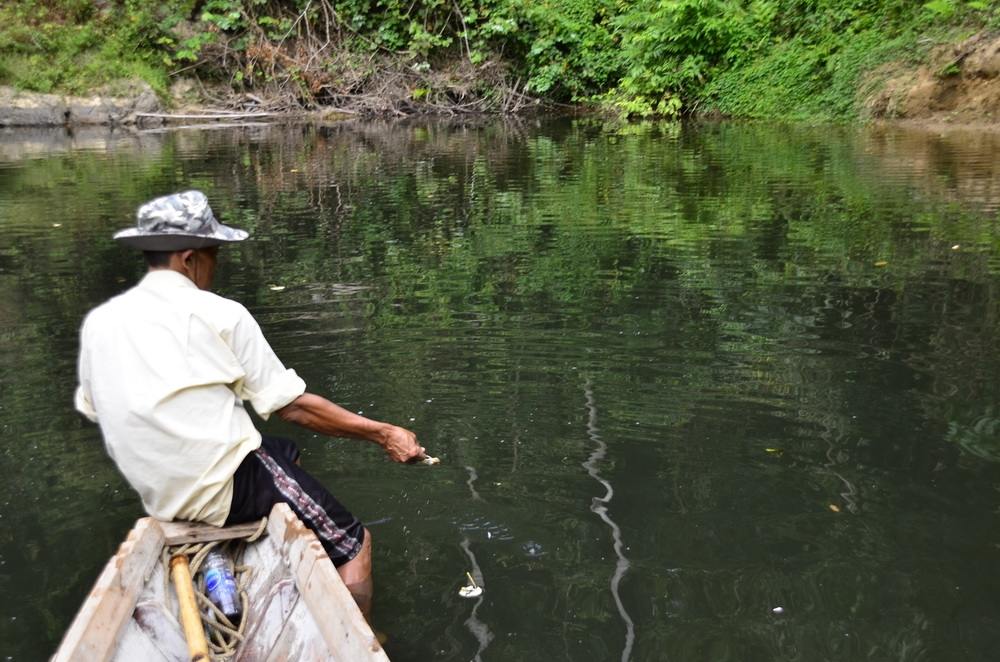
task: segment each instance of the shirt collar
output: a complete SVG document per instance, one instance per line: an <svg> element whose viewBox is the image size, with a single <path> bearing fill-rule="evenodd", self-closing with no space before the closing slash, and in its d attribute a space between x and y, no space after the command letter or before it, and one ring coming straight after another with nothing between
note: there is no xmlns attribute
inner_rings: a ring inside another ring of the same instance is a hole
<svg viewBox="0 0 1000 662"><path fill-rule="evenodd" d="M198 289L194 282L184 275L170 269L157 269L148 272L139 283L139 286L151 289L159 289L175 287L188 287Z"/></svg>

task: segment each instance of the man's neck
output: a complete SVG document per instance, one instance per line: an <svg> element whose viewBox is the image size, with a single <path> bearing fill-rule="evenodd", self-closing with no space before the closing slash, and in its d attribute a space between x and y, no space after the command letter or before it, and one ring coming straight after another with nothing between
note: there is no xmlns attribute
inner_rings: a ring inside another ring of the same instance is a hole
<svg viewBox="0 0 1000 662"><path fill-rule="evenodd" d="M196 282L188 267L180 257L178 253L174 253L171 257L169 264L162 266L149 266L147 273L151 273L155 271L172 271L181 275L196 284Z"/></svg>
<svg viewBox="0 0 1000 662"><path fill-rule="evenodd" d="M171 265L166 266L149 266L147 269L147 273L166 271L173 271L182 275L186 277L190 278L186 272L183 268L176 268Z"/></svg>
<svg viewBox="0 0 1000 662"><path fill-rule="evenodd" d="M184 270L173 268L169 266L155 267L151 266L147 268L147 275L157 273L176 273L192 283L193 285L197 286L197 285L191 276Z"/></svg>

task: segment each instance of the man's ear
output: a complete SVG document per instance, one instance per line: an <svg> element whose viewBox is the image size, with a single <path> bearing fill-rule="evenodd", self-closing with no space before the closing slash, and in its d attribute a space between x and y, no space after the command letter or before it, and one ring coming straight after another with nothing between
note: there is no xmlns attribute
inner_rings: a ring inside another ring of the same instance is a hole
<svg viewBox="0 0 1000 662"><path fill-rule="evenodd" d="M195 252L197 252L193 249L186 249L180 252L180 259L182 264L187 267L191 268L193 264Z"/></svg>

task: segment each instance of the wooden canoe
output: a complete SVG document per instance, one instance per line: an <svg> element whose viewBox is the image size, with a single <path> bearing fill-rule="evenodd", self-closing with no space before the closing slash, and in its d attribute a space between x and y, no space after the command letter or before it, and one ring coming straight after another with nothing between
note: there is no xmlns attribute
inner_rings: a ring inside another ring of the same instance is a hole
<svg viewBox="0 0 1000 662"><path fill-rule="evenodd" d="M242 563L256 568L247 589L250 605L244 639L233 661L326 660L349 662L388 661L387 657L313 532L306 528L286 504L276 504L267 522L267 536L248 546ZM52 660L56 662L136 662L184 662L190 659L184 636L167 589L161 555L164 546L247 537L259 527L257 523L222 528L179 522L166 523L145 517L137 522L115 555L108 562L70 626Z"/></svg>

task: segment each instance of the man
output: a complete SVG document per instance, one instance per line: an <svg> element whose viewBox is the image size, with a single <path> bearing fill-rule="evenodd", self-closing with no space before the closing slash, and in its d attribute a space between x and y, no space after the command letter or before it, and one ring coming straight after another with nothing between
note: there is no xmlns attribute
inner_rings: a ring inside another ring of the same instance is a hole
<svg viewBox="0 0 1000 662"><path fill-rule="evenodd" d="M317 535L364 614L369 617L372 594L370 533L318 482L298 466L298 451L292 442L259 434L243 405L247 401L265 421L272 413L313 431L332 436L361 438L380 444L392 460L402 463L426 457L411 431L356 415L310 392L295 371L285 368L268 344L255 320L241 304L209 293L220 245L245 240L249 233L217 222L203 193L190 191L154 199L138 209L136 226L115 234L116 241L144 251L149 271L139 284L91 311L82 325L76 408L100 426L109 456L139 495L147 512L158 519L199 521L219 526L260 519L278 502L285 502Z"/></svg>

